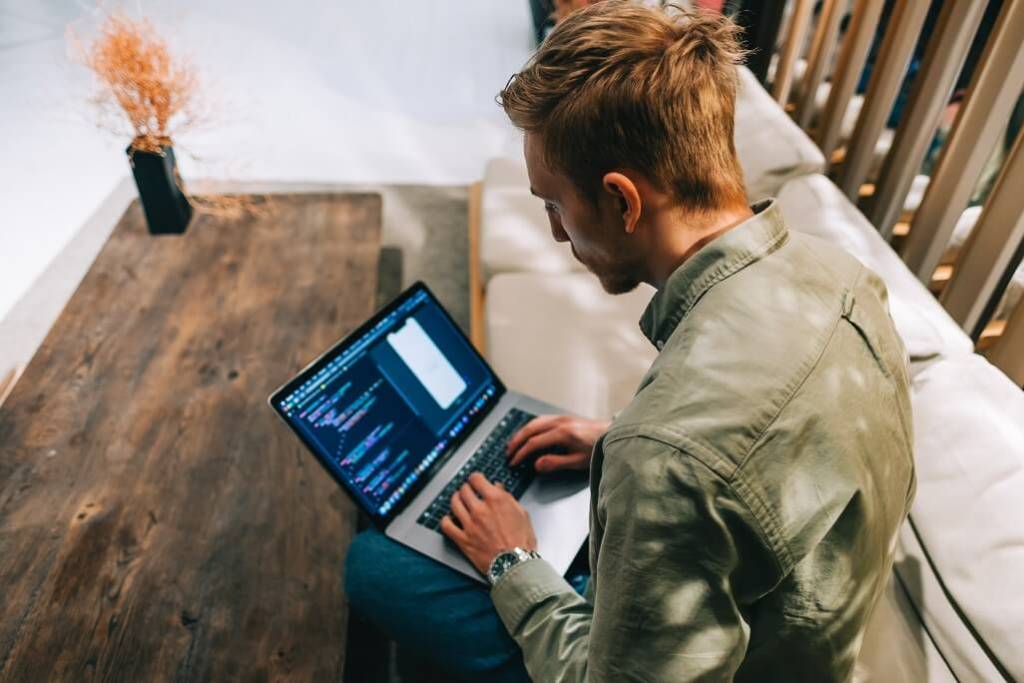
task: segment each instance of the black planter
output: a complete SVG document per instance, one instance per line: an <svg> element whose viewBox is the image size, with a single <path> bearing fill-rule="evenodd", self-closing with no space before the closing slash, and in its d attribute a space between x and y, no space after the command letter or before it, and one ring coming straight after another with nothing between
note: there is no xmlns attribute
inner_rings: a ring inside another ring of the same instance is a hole
<svg viewBox="0 0 1024 683"><path fill-rule="evenodd" d="M151 234L180 234L185 232L193 212L192 207L179 184L173 147L162 147L160 152L141 151L128 147L127 152L131 165L149 230Z"/></svg>

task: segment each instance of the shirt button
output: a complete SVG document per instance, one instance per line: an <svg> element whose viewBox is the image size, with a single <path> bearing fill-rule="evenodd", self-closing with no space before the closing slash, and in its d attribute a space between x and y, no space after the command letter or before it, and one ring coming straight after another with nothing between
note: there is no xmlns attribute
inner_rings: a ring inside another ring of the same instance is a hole
<svg viewBox="0 0 1024 683"><path fill-rule="evenodd" d="M664 340L660 340L658 341L657 341L656 345L659 351L663 349L665 344Z"/></svg>

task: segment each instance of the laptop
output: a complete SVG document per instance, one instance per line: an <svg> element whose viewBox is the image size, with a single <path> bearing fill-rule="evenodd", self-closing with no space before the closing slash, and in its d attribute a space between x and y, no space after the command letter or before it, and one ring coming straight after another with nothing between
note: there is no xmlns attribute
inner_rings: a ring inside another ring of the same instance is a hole
<svg viewBox="0 0 1024 683"><path fill-rule="evenodd" d="M514 433L536 415L568 411L508 389L425 285L417 282L346 338L341 340L269 397L269 404L372 521L389 537L480 582L487 582L440 531L440 521L449 510L449 499L473 471L480 471L493 482L501 482L530 513L541 555L564 575L588 534L589 491L586 473L562 473L536 476L532 460L510 469L505 446Z"/></svg>

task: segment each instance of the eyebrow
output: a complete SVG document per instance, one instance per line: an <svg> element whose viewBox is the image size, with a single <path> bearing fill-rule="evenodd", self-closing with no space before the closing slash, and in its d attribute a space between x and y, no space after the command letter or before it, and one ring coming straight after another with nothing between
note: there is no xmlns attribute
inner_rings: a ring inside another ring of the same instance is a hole
<svg viewBox="0 0 1024 683"><path fill-rule="evenodd" d="M548 199L540 194L531 186L529 189L530 193L536 197L546 200Z"/></svg>

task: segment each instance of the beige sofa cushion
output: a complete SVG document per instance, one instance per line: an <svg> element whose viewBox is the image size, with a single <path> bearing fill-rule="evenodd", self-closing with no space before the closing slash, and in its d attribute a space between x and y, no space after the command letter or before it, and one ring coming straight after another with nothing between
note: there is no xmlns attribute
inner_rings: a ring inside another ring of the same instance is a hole
<svg viewBox="0 0 1024 683"><path fill-rule="evenodd" d="M488 285L486 306L488 358L499 375L510 388L536 397L586 417L609 418L631 401L640 380L655 358L657 352L639 330L638 321L654 291L645 284L627 295L613 296L605 293L595 277L587 273L546 274L538 273L509 273L493 277Z"/></svg>
<svg viewBox="0 0 1024 683"><path fill-rule="evenodd" d="M740 84L737 96L734 138L738 156L745 176L748 198L753 202L776 194L786 180L806 174L823 172L825 160L819 148L781 108L747 68L741 66L739 70Z"/></svg>
<svg viewBox="0 0 1024 683"><path fill-rule="evenodd" d="M966 621L992 655L1013 678L1024 680L1024 392L981 356L970 355L932 362L914 377L913 399L918 487L910 518L929 562ZM939 643L960 625L944 626L939 622L935 635Z"/></svg>
<svg viewBox="0 0 1024 683"><path fill-rule="evenodd" d="M560 272L583 271L583 266L572 256L568 243L558 243L553 239L542 201L531 194L525 164L522 160L498 158L488 162L484 173L481 203L479 257L485 280L498 273L511 272Z"/></svg>

